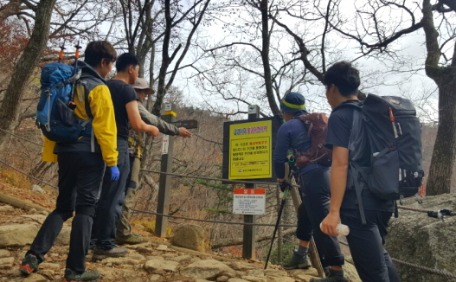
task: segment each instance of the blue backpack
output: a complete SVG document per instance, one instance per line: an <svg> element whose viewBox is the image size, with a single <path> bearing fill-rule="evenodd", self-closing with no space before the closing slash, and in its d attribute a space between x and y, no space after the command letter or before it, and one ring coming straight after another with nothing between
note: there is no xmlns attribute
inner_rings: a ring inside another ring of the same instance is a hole
<svg viewBox="0 0 456 282"><path fill-rule="evenodd" d="M60 143L65 142L72 142L78 140L79 137L90 134L92 116L90 110L87 94L84 93L85 98L86 112L90 118L87 120L78 119L74 114L75 105L73 101L74 94L76 87L81 86L81 72L78 68L58 62L45 65L42 70L41 75L41 94L36 113L36 126L41 129L44 136L50 140Z"/></svg>

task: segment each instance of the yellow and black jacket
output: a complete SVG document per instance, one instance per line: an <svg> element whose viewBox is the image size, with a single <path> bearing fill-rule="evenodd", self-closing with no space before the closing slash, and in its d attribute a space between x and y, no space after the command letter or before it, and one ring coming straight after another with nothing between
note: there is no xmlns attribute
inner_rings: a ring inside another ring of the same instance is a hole
<svg viewBox="0 0 456 282"><path fill-rule="evenodd" d="M77 117L86 121L92 116L92 129L88 134L81 136L76 142L60 143L56 143L45 138L42 160L47 161L55 162L57 158L56 154L66 152L101 152L104 160L108 166L112 166L117 165L117 159L118 155L117 146L117 131L113 104L110 92L103 79L92 67L83 62L78 62L78 67L82 68L81 84L76 86L74 101L76 105L74 112ZM90 114L86 109L86 101L88 101L90 108Z"/></svg>

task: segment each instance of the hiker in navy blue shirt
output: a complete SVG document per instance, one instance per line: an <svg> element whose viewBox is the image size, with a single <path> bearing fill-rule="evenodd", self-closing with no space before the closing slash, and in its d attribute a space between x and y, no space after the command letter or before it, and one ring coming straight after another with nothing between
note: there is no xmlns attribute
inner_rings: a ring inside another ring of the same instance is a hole
<svg viewBox="0 0 456 282"><path fill-rule="evenodd" d="M328 125L327 146L333 149L333 154L331 172L331 200L329 213L322 223L321 230L325 233L332 236L337 235L336 227L339 221L349 226L350 232L347 238L354 263L362 282L396 282L400 281L397 271L389 255L383 247L387 233L388 222L395 208L395 201L378 199L367 189L362 190L361 196L366 220L366 224L362 224L360 211L354 185L354 180L346 181L352 179L349 167L353 161L360 166L368 166L370 161L370 152L361 148L353 148L351 140L356 140L358 144L367 144L366 134L361 130L360 121L361 116L357 114L355 119L353 114L358 109L351 104L359 105L357 94L360 83L359 71L347 62L338 62L329 68L324 77L324 83L326 87L326 97L333 110L329 119Z"/></svg>
<svg viewBox="0 0 456 282"><path fill-rule="evenodd" d="M312 278L310 281L316 282L321 281L325 282L336 281L345 282L342 266L344 263L344 258L341 252L337 237L331 237L321 232L319 225L328 213L329 209L330 190L329 189L329 168L312 163L301 168L298 173L300 181L300 188L302 203L298 210L298 225L296 233L299 243L298 249L294 251L291 260L283 265L285 269L307 268L311 266L307 255L312 233L319 252L322 265L329 268L329 277L321 279ZM280 105L285 122L279 129L273 158L275 171L282 191L286 189L289 184L285 179L285 165L288 161L287 156L288 151L304 152L310 148L311 144L311 139L307 134L307 130L303 123L300 119L294 118L307 113L305 99L301 93L291 92L285 96Z"/></svg>

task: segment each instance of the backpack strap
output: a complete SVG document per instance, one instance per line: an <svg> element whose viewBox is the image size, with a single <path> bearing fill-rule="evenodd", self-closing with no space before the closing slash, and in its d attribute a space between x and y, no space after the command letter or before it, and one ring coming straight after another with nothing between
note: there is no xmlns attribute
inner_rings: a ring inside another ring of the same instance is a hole
<svg viewBox="0 0 456 282"><path fill-rule="evenodd" d="M361 223L364 225L366 224L366 220L364 211L364 207L362 197L362 189L363 191L365 184L366 186L367 175L359 165L355 162L350 162L350 167L352 168L352 172L351 174L353 178L353 181L357 198L361 219Z"/></svg>
<svg viewBox="0 0 456 282"><path fill-rule="evenodd" d="M350 150L349 152L349 170L351 170L351 174L353 182L355 189L356 196L362 224L365 225L366 221L364 210L364 206L362 198L362 192L366 187L368 178L368 174L365 168L361 167L358 163L350 158ZM361 127L359 122L362 122L361 117L362 103L345 103L338 106L335 110L341 108L350 107L356 109L353 112L353 117L352 128L349 140L349 150L354 141L354 132L358 131Z"/></svg>

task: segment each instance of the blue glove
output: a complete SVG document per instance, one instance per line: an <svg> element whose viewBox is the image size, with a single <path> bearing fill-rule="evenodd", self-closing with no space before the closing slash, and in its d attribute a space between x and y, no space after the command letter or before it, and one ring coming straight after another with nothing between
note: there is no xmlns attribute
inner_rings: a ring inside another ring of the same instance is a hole
<svg viewBox="0 0 456 282"><path fill-rule="evenodd" d="M120 172L117 166L112 166L110 167L111 173L111 181L116 181L118 180L120 176Z"/></svg>

